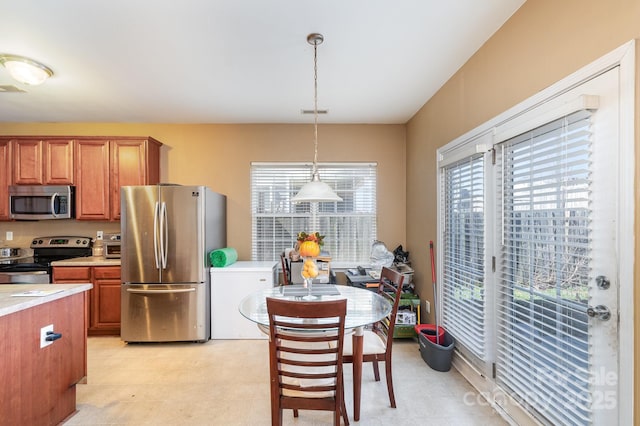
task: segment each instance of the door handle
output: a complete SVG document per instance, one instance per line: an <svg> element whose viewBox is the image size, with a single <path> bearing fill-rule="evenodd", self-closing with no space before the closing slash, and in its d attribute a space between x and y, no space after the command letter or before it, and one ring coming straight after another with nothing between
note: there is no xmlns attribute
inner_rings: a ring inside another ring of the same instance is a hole
<svg viewBox="0 0 640 426"><path fill-rule="evenodd" d="M58 196L59 198L59 193L55 192L51 197L50 202L51 213L53 217L57 217L58 215L55 210L55 201Z"/></svg>
<svg viewBox="0 0 640 426"><path fill-rule="evenodd" d="M153 219L154 221L154 235L153 239L154 247L154 254L156 269L160 269L160 266L158 252L158 239L159 237L158 226L159 204L160 203L155 202Z"/></svg>
<svg viewBox="0 0 640 426"><path fill-rule="evenodd" d="M587 315L592 318L596 318L604 321L608 321L611 317L611 312L607 306L603 305L598 305L594 307L587 307Z"/></svg>
<svg viewBox="0 0 640 426"><path fill-rule="evenodd" d="M169 240L168 225L166 203L163 201L161 205L160 212L160 231L161 235L160 239L161 265L162 269L166 269L167 265L168 252Z"/></svg>
<svg viewBox="0 0 640 426"><path fill-rule="evenodd" d="M196 290L195 288L179 289L172 289L152 290L136 289L132 289L128 288L127 292L138 294L161 294L180 293L195 292Z"/></svg>

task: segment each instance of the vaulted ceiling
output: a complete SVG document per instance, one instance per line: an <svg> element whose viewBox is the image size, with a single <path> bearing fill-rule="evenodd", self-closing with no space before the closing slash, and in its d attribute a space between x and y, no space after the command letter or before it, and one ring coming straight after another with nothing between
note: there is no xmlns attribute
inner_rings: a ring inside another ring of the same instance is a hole
<svg viewBox="0 0 640 426"><path fill-rule="evenodd" d="M0 114L0 122L143 122L166 123L301 123L313 121L300 110L313 108L313 48L305 39L310 32L322 32L325 42L318 47L318 107L329 111L319 119L325 123L405 123L522 4L525 0L331 0L319 1L297 0L125 0L103 1L71 0L6 0L0 15L0 53L22 55L39 61L54 70L54 76L40 86L28 86L18 83L0 66Z"/></svg>

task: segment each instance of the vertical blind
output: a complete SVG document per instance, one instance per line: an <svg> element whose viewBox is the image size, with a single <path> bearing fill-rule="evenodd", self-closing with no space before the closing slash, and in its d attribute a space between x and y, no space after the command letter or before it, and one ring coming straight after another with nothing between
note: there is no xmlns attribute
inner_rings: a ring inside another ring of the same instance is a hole
<svg viewBox="0 0 640 426"><path fill-rule="evenodd" d="M518 400L528 406L544 420L553 424L572 425L591 423L589 385L589 335L586 315L590 250L590 112L582 110L510 139L495 147L498 153L498 194L501 248L497 287L497 344L496 381Z"/></svg>
<svg viewBox="0 0 640 426"><path fill-rule="evenodd" d="M311 178L311 163L251 163L252 216L252 260L277 260L283 251L294 246L298 232L318 232L325 236L323 250L329 252L333 262L365 263L370 261L371 246L377 237L376 213L377 165L373 163L362 163L318 164L320 179L332 187L344 201L337 202L303 203L295 204L290 201Z"/></svg>
<svg viewBox="0 0 640 426"><path fill-rule="evenodd" d="M485 297L484 274L484 163L482 154L477 154L446 166L443 171L442 205L444 208L442 293L442 325L456 338L456 342L464 346L482 360L485 354Z"/></svg>

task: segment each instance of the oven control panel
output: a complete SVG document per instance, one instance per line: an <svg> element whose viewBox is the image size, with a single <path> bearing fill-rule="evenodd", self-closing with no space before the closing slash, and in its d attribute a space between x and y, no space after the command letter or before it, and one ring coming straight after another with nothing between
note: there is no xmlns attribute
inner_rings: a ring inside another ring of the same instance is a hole
<svg viewBox="0 0 640 426"><path fill-rule="evenodd" d="M53 237L40 237L32 239L31 247L32 249L41 248L82 248L91 247L91 237L75 236L55 236Z"/></svg>

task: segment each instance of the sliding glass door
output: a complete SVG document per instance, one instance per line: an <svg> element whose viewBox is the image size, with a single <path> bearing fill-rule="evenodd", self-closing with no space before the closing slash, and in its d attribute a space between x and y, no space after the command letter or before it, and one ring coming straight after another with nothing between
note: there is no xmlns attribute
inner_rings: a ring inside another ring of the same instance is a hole
<svg viewBox="0 0 640 426"><path fill-rule="evenodd" d="M446 329L455 337L462 356L490 379L495 405L515 404L543 423L569 425L616 424L619 414L619 311L618 248L620 207L619 104L619 68L613 68L565 92L545 105L540 105L509 121L502 122L484 135L489 144L468 143L471 147L454 149L450 159L444 154L440 166L440 226L442 250L442 319Z"/></svg>

